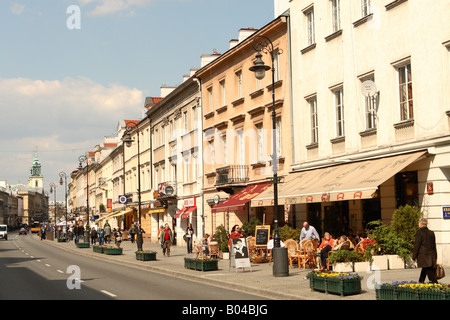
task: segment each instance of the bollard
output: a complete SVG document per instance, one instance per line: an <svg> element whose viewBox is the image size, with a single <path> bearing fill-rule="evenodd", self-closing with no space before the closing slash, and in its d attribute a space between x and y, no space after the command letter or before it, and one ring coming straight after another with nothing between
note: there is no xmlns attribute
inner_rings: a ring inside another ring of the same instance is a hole
<svg viewBox="0 0 450 320"><path fill-rule="evenodd" d="M274 264L273 265L273 276L278 277L284 277L289 275L289 270L288 259L287 248L285 247L274 248L272 250L273 260Z"/></svg>

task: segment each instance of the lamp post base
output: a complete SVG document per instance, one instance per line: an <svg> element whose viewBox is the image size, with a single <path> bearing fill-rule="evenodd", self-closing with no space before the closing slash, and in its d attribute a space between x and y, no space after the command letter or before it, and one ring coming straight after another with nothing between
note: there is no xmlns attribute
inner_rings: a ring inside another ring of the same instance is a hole
<svg viewBox="0 0 450 320"><path fill-rule="evenodd" d="M287 248L283 247L275 247L272 249L273 261L274 261L273 268L273 276L278 277L282 277L289 276L289 270L288 259Z"/></svg>

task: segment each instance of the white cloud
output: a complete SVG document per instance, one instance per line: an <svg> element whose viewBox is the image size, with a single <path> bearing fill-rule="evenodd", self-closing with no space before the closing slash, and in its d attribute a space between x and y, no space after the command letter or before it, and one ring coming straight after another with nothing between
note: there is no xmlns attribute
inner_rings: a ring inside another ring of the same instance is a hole
<svg viewBox="0 0 450 320"><path fill-rule="evenodd" d="M2 122L0 129L0 180L7 179L9 184L14 184L19 180L26 183L32 159L33 148L37 146L44 173L48 170L56 171L64 170L68 173L76 168L78 156L94 148L96 144L101 144L105 136L115 135L117 122L126 119L141 119L144 106L144 96L142 91L117 84L105 86L89 79L81 78L65 78L61 80L46 81L23 78L4 79L0 78L0 106Z"/></svg>
<svg viewBox="0 0 450 320"><path fill-rule="evenodd" d="M122 13L126 15L131 16L135 15L135 9L142 8L147 6L155 0L79 0L79 3L82 7L90 5L95 7L86 14L89 16L104 16L118 13Z"/></svg>
<svg viewBox="0 0 450 320"><path fill-rule="evenodd" d="M10 8L11 12L17 15L21 15L23 12L25 8L25 5L22 5L15 3L10 6Z"/></svg>

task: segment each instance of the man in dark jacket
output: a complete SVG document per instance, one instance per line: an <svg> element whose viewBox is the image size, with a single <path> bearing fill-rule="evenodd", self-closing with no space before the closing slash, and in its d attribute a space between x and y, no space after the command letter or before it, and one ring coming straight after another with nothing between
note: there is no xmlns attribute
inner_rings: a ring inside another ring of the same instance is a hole
<svg viewBox="0 0 450 320"><path fill-rule="evenodd" d="M419 229L415 236L415 242L413 251L412 260L417 262L418 267L422 269L419 280L420 283L424 283L426 276L428 276L428 279L433 283L437 283L436 273L437 255L435 236L434 232L427 228L427 219L419 219Z"/></svg>

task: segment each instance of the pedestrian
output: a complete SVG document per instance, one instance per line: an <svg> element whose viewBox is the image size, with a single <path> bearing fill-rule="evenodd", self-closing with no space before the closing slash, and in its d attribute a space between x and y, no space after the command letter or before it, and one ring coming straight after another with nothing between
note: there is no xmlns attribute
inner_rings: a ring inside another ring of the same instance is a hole
<svg viewBox="0 0 450 320"><path fill-rule="evenodd" d="M104 245L104 239L105 233L103 229L101 228L103 227L99 227L98 234L99 245L102 246L100 245Z"/></svg>
<svg viewBox="0 0 450 320"><path fill-rule="evenodd" d="M45 240L46 232L44 225L41 229L41 240Z"/></svg>
<svg viewBox="0 0 450 320"><path fill-rule="evenodd" d="M116 231L116 229L114 229L114 233L115 241L117 247L120 248L120 247L122 240L122 233L118 227Z"/></svg>
<svg viewBox="0 0 450 320"><path fill-rule="evenodd" d="M159 239L161 231L164 230L164 226L162 224L159 228L157 235L158 239ZM163 247L163 243L161 241L161 249Z"/></svg>
<svg viewBox="0 0 450 320"><path fill-rule="evenodd" d="M422 268L419 279L420 284L424 282L427 275L431 283L438 283L436 275L437 261L437 250L436 246L435 233L427 228L428 223L427 219L423 218L419 220L419 229L416 233L414 247L412 256L412 260L417 263L418 267Z"/></svg>
<svg viewBox="0 0 450 320"><path fill-rule="evenodd" d="M132 225L130 229L129 228L129 233L131 237L131 243L134 243L136 232L137 234L137 229L135 225Z"/></svg>
<svg viewBox="0 0 450 320"><path fill-rule="evenodd" d="M94 226L91 230L91 244L94 245L95 245L97 240L98 234Z"/></svg>
<svg viewBox="0 0 450 320"><path fill-rule="evenodd" d="M168 224L166 222L165 227L160 233L160 235L159 239L162 245L162 249L163 255L165 255L167 251L167 254L168 258L170 255L170 248L172 244L173 240L173 233Z"/></svg>
<svg viewBox="0 0 450 320"><path fill-rule="evenodd" d="M73 229L74 241L76 245L79 242L78 225L75 225L75 227Z"/></svg>
<svg viewBox="0 0 450 320"><path fill-rule="evenodd" d="M78 230L78 235L80 240L80 237L83 237L83 241L85 242L89 242L89 240L88 239L84 239L85 237L84 233L84 229L83 225L79 225Z"/></svg>
<svg viewBox="0 0 450 320"><path fill-rule="evenodd" d="M186 229L185 238L187 245L187 252L188 254L192 253L192 246L194 230L192 226L192 223L188 223L188 225Z"/></svg>
<svg viewBox="0 0 450 320"><path fill-rule="evenodd" d="M309 225L309 223L305 221L303 224L303 227L301 231L300 237L300 241L301 241L306 238L308 240L317 239L320 243L320 237L317 231L314 227Z"/></svg>
<svg viewBox="0 0 450 320"><path fill-rule="evenodd" d="M106 223L104 228L105 234L105 243L109 243L108 244L111 242L111 226L107 223Z"/></svg>

